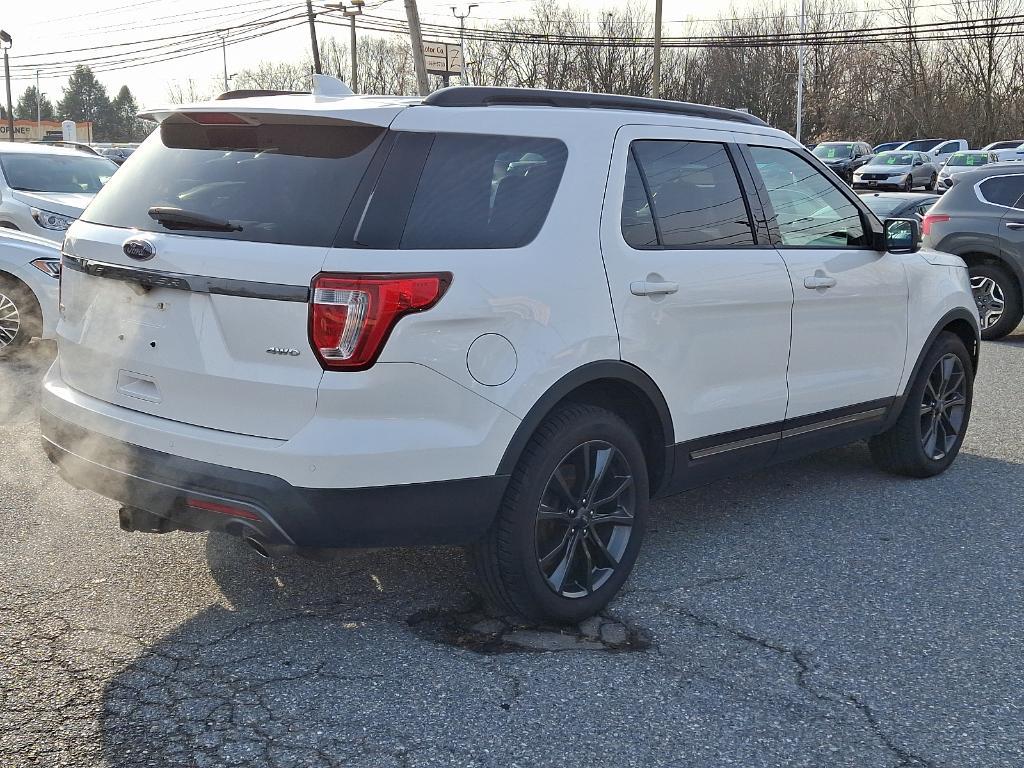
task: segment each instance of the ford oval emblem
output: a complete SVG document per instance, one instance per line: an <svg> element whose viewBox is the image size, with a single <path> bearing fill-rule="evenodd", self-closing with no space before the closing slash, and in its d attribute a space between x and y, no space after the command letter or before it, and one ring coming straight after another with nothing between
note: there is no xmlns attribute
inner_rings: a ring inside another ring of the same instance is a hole
<svg viewBox="0 0 1024 768"><path fill-rule="evenodd" d="M145 261L153 259L156 254L155 247L149 241L141 239L129 239L123 245L123 250L126 255L131 258L138 261Z"/></svg>

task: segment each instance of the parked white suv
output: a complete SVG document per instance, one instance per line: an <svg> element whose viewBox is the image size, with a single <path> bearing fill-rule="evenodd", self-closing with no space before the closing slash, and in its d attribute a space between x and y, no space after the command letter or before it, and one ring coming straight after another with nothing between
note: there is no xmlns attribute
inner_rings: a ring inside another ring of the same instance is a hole
<svg viewBox="0 0 1024 768"><path fill-rule="evenodd" d="M88 151L44 144L9 142L0 142L0 227L18 230L59 242L63 239L64 233L118 168L112 161Z"/></svg>
<svg viewBox="0 0 1024 768"><path fill-rule="evenodd" d="M258 550L467 543L486 593L506 610L531 618L578 620L600 609L620 588L637 558L651 499L816 450L868 438L879 465L918 478L942 472L954 460L967 427L978 348L978 316L963 261L919 248L916 221L879 222L846 186L789 136L746 114L710 107L617 96L495 88L449 88L422 99L285 95L225 100L157 112L160 128L98 196L65 240L58 358L45 379L41 418L46 450L70 482L122 501L121 525L128 530L221 530L241 536Z"/></svg>

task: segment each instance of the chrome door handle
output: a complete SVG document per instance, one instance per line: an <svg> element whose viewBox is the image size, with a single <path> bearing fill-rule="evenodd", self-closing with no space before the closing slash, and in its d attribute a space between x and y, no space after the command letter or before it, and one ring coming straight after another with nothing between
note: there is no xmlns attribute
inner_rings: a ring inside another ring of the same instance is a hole
<svg viewBox="0 0 1024 768"><path fill-rule="evenodd" d="M673 294L679 290L679 286L677 282L663 281L651 281L643 280L630 282L630 293L636 296L647 296Z"/></svg>
<svg viewBox="0 0 1024 768"><path fill-rule="evenodd" d="M1019 230L1024 229L1024 222L1007 222L1006 225L1007 228L1015 230Z"/></svg>
<svg viewBox="0 0 1024 768"><path fill-rule="evenodd" d="M825 289L833 287L836 285L836 279L832 277L816 275L814 276L809 276L804 278L803 285L808 289Z"/></svg>

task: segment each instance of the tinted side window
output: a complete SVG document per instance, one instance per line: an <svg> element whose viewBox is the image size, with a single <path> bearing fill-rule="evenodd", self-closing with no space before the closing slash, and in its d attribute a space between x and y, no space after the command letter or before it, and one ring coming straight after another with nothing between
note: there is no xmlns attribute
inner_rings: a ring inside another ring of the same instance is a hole
<svg viewBox="0 0 1024 768"><path fill-rule="evenodd" d="M828 248L866 245L867 241L859 209L820 172L804 159L793 152L784 149L752 146L750 151L767 190L783 245Z"/></svg>
<svg viewBox="0 0 1024 768"><path fill-rule="evenodd" d="M419 180L400 245L404 249L488 249L521 247L535 238L545 221L561 179L567 158L567 147L560 141L551 139L463 134L438 134L434 140Z"/></svg>
<svg viewBox="0 0 1024 768"><path fill-rule="evenodd" d="M702 247L754 245L754 238L750 220L733 164L724 144L715 143L655 140L633 141L632 149L646 179L662 245L669 247Z"/></svg>
<svg viewBox="0 0 1024 768"><path fill-rule="evenodd" d="M980 189L983 198L988 202L1009 207L1022 208L1021 199L1024 194L1024 175L1013 175L989 178L981 182Z"/></svg>
<svg viewBox="0 0 1024 768"><path fill-rule="evenodd" d="M646 190L632 152L629 153L621 212L621 229L625 242L635 248L658 246L658 239Z"/></svg>

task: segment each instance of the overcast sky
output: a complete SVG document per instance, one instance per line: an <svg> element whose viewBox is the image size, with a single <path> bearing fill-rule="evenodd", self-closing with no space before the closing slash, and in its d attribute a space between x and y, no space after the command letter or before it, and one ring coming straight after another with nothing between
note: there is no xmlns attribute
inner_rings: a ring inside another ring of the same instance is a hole
<svg viewBox="0 0 1024 768"><path fill-rule="evenodd" d="M154 53L131 54L139 42L180 35L175 41L145 43L143 47L157 47L190 39L193 34L276 17L296 26L250 41L228 42L227 53L229 75L264 60L295 60L309 49L308 28L294 17L305 12L304 0L67 0L0 0L0 26L14 37L11 59L14 101L34 81L36 67L42 67L41 90L55 102L60 98L67 74L47 74L47 70L62 66L65 72L82 57L107 57L92 64L112 97L123 83L128 85L142 106L166 102L169 82L192 79L211 91L218 89L223 71L220 47L171 60L132 67L124 66L133 55L153 57ZM664 0L666 34L685 34L684 18L704 18L728 11L742 12L752 0L703 0L699 3ZM529 11L530 0L478 0L468 24L487 19L502 19ZM457 24L451 13L452 0L419 0L421 19L426 23ZM402 0L367 0L368 13L404 20ZM617 4L606 0L574 0L573 4L596 12ZM347 29L318 24L321 38L334 34L347 42ZM255 25L231 35L254 34ZM799 0L788 0L796 13Z"/></svg>

